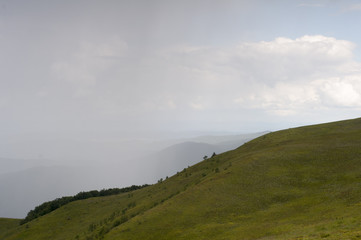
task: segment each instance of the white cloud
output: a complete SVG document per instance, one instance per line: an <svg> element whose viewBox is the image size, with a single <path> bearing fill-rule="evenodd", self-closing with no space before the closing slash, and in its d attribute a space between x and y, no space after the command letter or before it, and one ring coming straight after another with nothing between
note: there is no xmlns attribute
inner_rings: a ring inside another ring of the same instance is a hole
<svg viewBox="0 0 361 240"><path fill-rule="evenodd" d="M71 84L74 88L74 95L79 96L87 95L91 93L96 84L96 77L94 72L94 68L90 67L91 64L85 62L79 61L79 62L75 60L74 62L57 62L52 65L52 69L57 78L65 81Z"/></svg>
<svg viewBox="0 0 361 240"><path fill-rule="evenodd" d="M190 105L193 109L198 110L203 110L205 108L203 104L199 103L190 103Z"/></svg>
<svg viewBox="0 0 361 240"><path fill-rule="evenodd" d="M127 43L116 38L113 38L105 42L97 44L88 42L82 42L79 47L78 51L71 55L66 60L54 62L51 67L53 73L56 77L56 79L64 81L70 84L73 90L73 94L78 97L86 96L92 93L99 79L99 75L101 75L116 63L113 61L123 56L127 49Z"/></svg>
<svg viewBox="0 0 361 240"><path fill-rule="evenodd" d="M121 41L82 45L79 51L68 60L54 64L53 69L58 77L71 85L76 95L85 96L99 113L122 119L138 117L146 119L150 116L169 114L175 119L181 119L189 114L209 114L222 111L224 117L236 119L236 115L253 110L276 116L295 116L303 112L313 113L321 109L358 108L361 94L360 80L361 72L360 63L352 59L355 46L352 42L319 35L305 36L294 39L279 37L272 41L250 42L242 42L236 45L224 47L194 46L176 46L149 50L145 53L129 48ZM191 115L195 117L203 117L199 115Z"/></svg>
<svg viewBox="0 0 361 240"><path fill-rule="evenodd" d="M357 76L349 76L342 78L333 78L324 80L320 80L318 83L318 88L323 99L323 104L327 106L346 107L361 107L361 75Z"/></svg>
<svg viewBox="0 0 361 240"><path fill-rule="evenodd" d="M191 47L186 46L175 48L163 53L174 72L175 82L188 83L196 89L188 97L202 93L203 100L207 101L210 106L217 107L233 104L246 108L257 108L283 115L293 113L307 109L312 109L324 107L330 107L330 98L334 107L351 107L357 105L360 88L355 88L358 78L351 83L346 79L360 72L359 64L353 60L353 51L355 46L352 42L319 35L313 36L307 35L296 39L280 38L270 41L240 43L239 45L227 48ZM194 109L205 108L201 104L192 102L190 106ZM337 85L330 80L325 82L320 79L331 79L336 77L340 79ZM176 80L178 76L184 76L188 76L185 82ZM324 100L327 95L328 101Z"/></svg>
<svg viewBox="0 0 361 240"><path fill-rule="evenodd" d="M253 53L267 54L279 56L290 57L295 56L299 57L303 56L310 56L311 53L313 57L327 57L325 61L335 60L336 59L338 60L352 57L352 51L354 47L354 44L348 41L335 39L335 38L318 35L313 36L305 35L304 37L298 38L294 40L287 38L280 37L275 39L274 41L268 42L263 41L254 43L242 43L239 47L241 51L247 51L247 48Z"/></svg>
<svg viewBox="0 0 361 240"><path fill-rule="evenodd" d="M167 106L171 109L176 109L177 107L177 106L173 100L168 100L167 102Z"/></svg>
<svg viewBox="0 0 361 240"><path fill-rule="evenodd" d="M320 3L302 3L297 6L301 7L323 7L324 5Z"/></svg>
<svg viewBox="0 0 361 240"><path fill-rule="evenodd" d="M283 117L295 115L297 115L298 112L294 109L290 110L291 109L280 109L272 110L273 109L267 111L267 112L273 115L275 115Z"/></svg>
<svg viewBox="0 0 361 240"><path fill-rule="evenodd" d="M99 43L98 44L89 42L82 42L80 48L79 52L75 54L78 58L85 60L91 58L97 57L104 58L115 58L120 57L124 55L124 53L128 48L127 44L123 41L117 38L111 38L105 42Z"/></svg>
<svg viewBox="0 0 361 240"><path fill-rule="evenodd" d="M343 12L359 11L361 10L361 4L359 3L357 4L353 4L343 8Z"/></svg>
<svg viewBox="0 0 361 240"><path fill-rule="evenodd" d="M352 52L354 48L354 44L350 42L322 36L305 36L294 40L286 38L278 38L273 41L267 42L241 43L236 49L238 61L242 72L258 81L273 83L280 81L295 81L304 78L309 78L315 75L322 75L326 73L333 75L338 68L342 67L345 62L349 63L352 59Z"/></svg>

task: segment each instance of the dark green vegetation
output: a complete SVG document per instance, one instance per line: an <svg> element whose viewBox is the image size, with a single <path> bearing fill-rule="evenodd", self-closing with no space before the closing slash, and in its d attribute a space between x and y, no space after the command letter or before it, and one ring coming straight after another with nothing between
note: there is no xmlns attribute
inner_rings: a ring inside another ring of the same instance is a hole
<svg viewBox="0 0 361 240"><path fill-rule="evenodd" d="M128 239L155 239L274 239L361 239L361 119L351 120L292 129L271 133L249 142L235 150L209 158L157 184L138 190L113 196L92 198L70 203L52 212L20 226L12 228L5 239L11 240L20 239Z"/></svg>
<svg viewBox="0 0 361 240"><path fill-rule="evenodd" d="M132 186L119 189L119 188L104 189L99 191L95 190L85 192L81 192L73 196L69 196L58 198L54 200L46 202L38 206L33 210L32 210L27 214L26 218L21 221L20 224L24 224L33 220L39 217L49 213L73 201L82 200L94 197L100 197L114 195L122 193L130 192L148 186L147 184L140 186L132 185Z"/></svg>

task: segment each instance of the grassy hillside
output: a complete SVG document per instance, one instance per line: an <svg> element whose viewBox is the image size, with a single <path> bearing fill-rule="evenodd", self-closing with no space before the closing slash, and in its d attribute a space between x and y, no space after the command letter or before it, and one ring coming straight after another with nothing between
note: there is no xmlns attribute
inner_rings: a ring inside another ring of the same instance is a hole
<svg viewBox="0 0 361 240"><path fill-rule="evenodd" d="M154 185L129 193L106 197L73 202L53 212L16 229L15 233L4 239L128 239L293 239L361 239L361 119L351 120L292 129L271 133L247 143L235 150L211 158L184 170L172 177Z"/></svg>
<svg viewBox="0 0 361 240"><path fill-rule="evenodd" d="M14 232L19 225L20 221L19 219L1 218L0 219L0 239L6 239L7 235L11 233L12 232Z"/></svg>

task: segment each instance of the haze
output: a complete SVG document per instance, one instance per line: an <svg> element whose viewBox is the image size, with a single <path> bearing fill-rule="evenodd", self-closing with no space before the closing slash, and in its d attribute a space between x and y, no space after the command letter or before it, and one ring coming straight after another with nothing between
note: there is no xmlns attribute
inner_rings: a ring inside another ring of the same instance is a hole
<svg viewBox="0 0 361 240"><path fill-rule="evenodd" d="M93 188L122 187L133 184L151 183L163 175L147 171L155 154L177 143L194 141L193 137L204 135L235 135L243 133L258 133L304 125L359 117L361 106L360 17L361 1L338 1L327 0L293 1L213 1L209 0L177 1L10 1L1 0L0 5L0 179L0 189L7 192L0 196L0 217L23 217L26 209L43 201ZM42 198L33 199L32 205L17 212L18 207L5 205L31 191ZM166 163L167 169L163 173L175 168ZM246 138L237 138L240 145ZM29 187L25 182L33 182Z"/></svg>

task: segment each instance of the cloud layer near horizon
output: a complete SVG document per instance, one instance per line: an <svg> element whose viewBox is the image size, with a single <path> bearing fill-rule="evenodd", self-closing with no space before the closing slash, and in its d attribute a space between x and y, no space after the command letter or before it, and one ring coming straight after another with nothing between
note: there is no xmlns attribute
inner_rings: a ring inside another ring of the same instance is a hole
<svg viewBox="0 0 361 240"><path fill-rule="evenodd" d="M225 118L239 118L247 110L252 109L271 116L286 116L304 113L317 116L319 111L343 108L359 110L361 103L361 64L354 60L353 52L356 45L350 41L319 35L310 36L306 35L296 39L280 37L271 41L249 42L242 42L233 46L223 47L182 45L155 49L140 55L125 42L117 38L98 43L82 42L76 51L72 53L64 60L58 60L50 66L52 79L56 83L57 89L44 88L38 93L45 101L48 96L56 96L61 91L77 105L83 101L85 107L79 111L93 111L110 118L132 121L136 118L143 118L151 114L150 121L157 113L161 116L169 115L187 121L184 117L203 112L208 117L220 111L226 114ZM154 121L163 121L155 117Z"/></svg>
<svg viewBox="0 0 361 240"><path fill-rule="evenodd" d="M358 42L358 35L353 27L345 28L343 24L357 21L358 17L355 11L344 11L357 6L348 1L342 4L325 1L299 1L273 5L263 1L227 1L220 3L208 3L203 0L178 2L158 0L154 2L114 2L80 1L76 3L28 3L7 2L0 10L0 63L2 67L0 87L0 122L4 133L49 132L98 132L195 130L208 131L260 131L355 117L359 115L361 98Z"/></svg>
<svg viewBox="0 0 361 240"><path fill-rule="evenodd" d="M349 41L320 35L310 36L306 35L296 39L280 37L271 41L245 42L226 47L183 45L157 48L140 53L126 42L116 37L96 42L84 41L79 43L77 48L56 57L46 65L44 72L50 72L46 79L36 80L33 86L19 90L17 94L2 91L0 107L19 117L27 113L30 121L37 122L36 115L44 115L43 121L50 129L57 119L60 126L79 128L88 124L88 128L97 128L97 122L111 122L110 127L121 125L128 129L151 128L169 124L169 128L174 127L173 123L187 125L194 121L209 121L211 127L223 121L225 125L239 121L252 111L256 111L258 116L269 117L306 115L320 117L320 113L344 108L350 111L358 111L361 106L361 64L354 60L353 52L356 45ZM22 79L19 84L28 84L28 79Z"/></svg>

